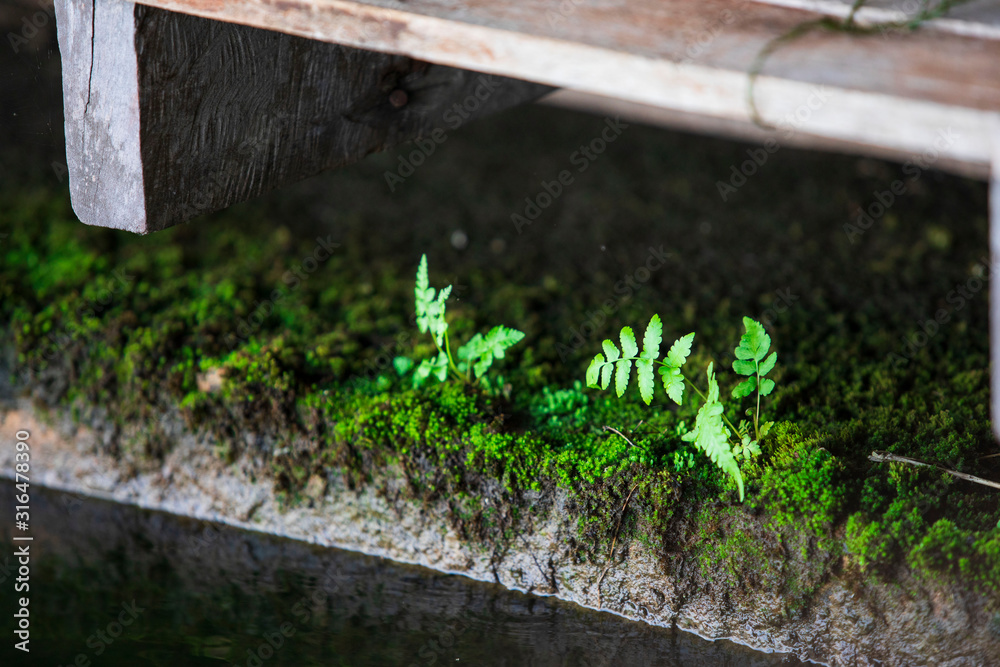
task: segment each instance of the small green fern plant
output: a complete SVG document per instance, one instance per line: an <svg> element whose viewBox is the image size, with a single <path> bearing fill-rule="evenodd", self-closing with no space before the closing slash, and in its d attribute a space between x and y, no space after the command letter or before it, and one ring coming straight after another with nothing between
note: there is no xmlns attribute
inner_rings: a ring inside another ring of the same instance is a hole
<svg viewBox="0 0 1000 667"><path fill-rule="evenodd" d="M504 358L506 350L524 339L524 332L503 326L494 326L485 336L477 333L453 354L446 317L446 303L452 291L452 285L437 290L429 285L428 268L426 255L422 255L416 276L415 295L416 320L420 332L430 334L439 352L434 358L422 360L413 373L413 385L418 388L429 378L433 377L440 382L446 381L450 375L470 385L476 381L485 381L486 374L496 360ZM398 357L393 361L397 371L404 375L413 364L408 358Z"/></svg>
<svg viewBox="0 0 1000 667"><path fill-rule="evenodd" d="M773 391L776 383L766 376L775 367L777 352L768 353L772 341L761 324L748 317L742 318L745 330L735 350L734 372L745 377L732 391L732 398L741 399L756 392L756 407L745 411L752 423L744 419L737 427L726 417L712 361L707 368L707 389L703 393L682 371L690 355L695 333L686 334L674 342L663 359L659 359L663 334L661 318L655 313L646 328L640 353L633 329L627 326L622 329L619 336L621 350L610 339L602 342L603 353L596 355L587 369L586 382L589 387L607 390L614 375L616 396L623 396L631 380L633 363L636 370L636 379L641 399L648 405L653 400L657 373L667 396L680 406L683 402L685 387L690 386L702 399L693 430L683 435L682 439L692 443L737 483L740 500L744 500L744 483L737 460L760 454L759 440L767 435L773 423L760 421L760 399Z"/></svg>

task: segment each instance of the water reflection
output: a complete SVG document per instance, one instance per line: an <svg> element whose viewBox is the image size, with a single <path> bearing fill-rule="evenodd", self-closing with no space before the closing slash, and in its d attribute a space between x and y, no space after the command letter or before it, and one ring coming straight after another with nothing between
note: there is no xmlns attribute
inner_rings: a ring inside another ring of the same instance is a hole
<svg viewBox="0 0 1000 667"><path fill-rule="evenodd" d="M802 664L787 657L757 653L729 642L707 642L689 634L652 627L556 601L519 594L497 586L368 557L32 487L32 650L29 658L3 664L89 665L324 666L424 666L436 665L600 667L616 665L753 666ZM0 485L0 516L12 516L14 489L8 482ZM15 606L11 576L0 587L5 610ZM9 522L4 521L4 555L13 553Z"/></svg>

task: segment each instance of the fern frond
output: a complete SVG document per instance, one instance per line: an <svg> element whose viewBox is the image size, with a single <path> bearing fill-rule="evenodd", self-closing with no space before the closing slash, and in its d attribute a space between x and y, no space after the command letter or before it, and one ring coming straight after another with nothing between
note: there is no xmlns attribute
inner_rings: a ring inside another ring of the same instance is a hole
<svg viewBox="0 0 1000 667"><path fill-rule="evenodd" d="M415 309L418 328L421 333L430 332L439 347L443 344L448 325L445 318L446 302L452 290L452 286L448 285L439 292L429 285L426 253L421 258L417 273L415 289Z"/></svg>
<svg viewBox="0 0 1000 667"><path fill-rule="evenodd" d="M744 485L741 473L730 446L727 428L724 423L723 414L723 407L719 401L719 388L713 370L713 364L709 363L707 372L709 387L705 402L697 414L694 429L681 438L686 441L691 442L700 449L724 472L734 479L738 487L740 501L744 501Z"/></svg>
<svg viewBox="0 0 1000 667"><path fill-rule="evenodd" d="M414 372L413 383L418 387L428 378L432 376L443 382L448 377L449 369L466 382L470 382L472 373L485 384L484 376L495 360L504 358L506 350L526 337L523 332L503 326L495 326L484 336L478 333L457 350L458 364L453 359L447 334L446 303L452 291L451 284L438 291L429 285L427 256L423 254L418 267L414 291L417 324L421 333L429 333L433 336L439 353L435 358L422 361ZM397 371L402 375L410 368L397 366Z"/></svg>
<svg viewBox="0 0 1000 667"><path fill-rule="evenodd" d="M757 387L757 380L756 375L752 375L736 386L732 391L732 396L735 398L742 398L751 394Z"/></svg>
<svg viewBox="0 0 1000 667"><path fill-rule="evenodd" d="M657 360L659 356L659 350L662 340L662 323L658 314L654 314L651 318L647 326L643 339L643 348L641 358L652 360Z"/></svg>
<svg viewBox="0 0 1000 667"><path fill-rule="evenodd" d="M492 365L494 360L504 358L506 350L522 340L526 336L523 332L503 326L496 326L484 337L478 333L457 351L457 356L464 362L459 365L459 369L465 373L471 365L477 379L482 377Z"/></svg>
<svg viewBox="0 0 1000 667"><path fill-rule="evenodd" d="M773 352L767 356L772 341L761 324L748 317L744 317L743 321L746 332L742 335L739 343L734 351L736 358L733 363L733 370L740 375L749 376L733 389L732 394L733 398L742 398L749 395L759 388L760 396L766 396L773 391L775 384L773 380L764 377L776 364L777 352Z"/></svg>
<svg viewBox="0 0 1000 667"><path fill-rule="evenodd" d="M593 359L587 371L587 380L588 386L594 388L607 389L611 382L612 372L614 372L616 393L620 398L627 387L631 371L632 363L638 353L638 348L632 328L626 326L621 330L619 338L622 346L621 352L612 340L606 338L602 343L603 355L599 354Z"/></svg>

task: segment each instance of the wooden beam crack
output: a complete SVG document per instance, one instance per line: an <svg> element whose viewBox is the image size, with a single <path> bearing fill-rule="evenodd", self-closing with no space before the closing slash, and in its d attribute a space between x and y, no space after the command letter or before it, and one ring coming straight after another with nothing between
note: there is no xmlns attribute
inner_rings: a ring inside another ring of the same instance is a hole
<svg viewBox="0 0 1000 667"><path fill-rule="evenodd" d="M94 59L95 61L96 25L97 0L91 0L91 33L90 64L88 81L87 98L84 110L84 116L86 117L90 106L93 83Z"/></svg>

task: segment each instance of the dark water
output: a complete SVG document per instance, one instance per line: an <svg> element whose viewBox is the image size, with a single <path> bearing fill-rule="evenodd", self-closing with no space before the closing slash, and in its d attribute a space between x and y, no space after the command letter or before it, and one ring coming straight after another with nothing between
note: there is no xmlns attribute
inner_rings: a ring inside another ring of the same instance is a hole
<svg viewBox="0 0 1000 667"><path fill-rule="evenodd" d="M0 557L0 597L5 621L1 665L124 665L355 666L419 666L442 665L523 666L700 665L753 666L801 664L784 656L761 654L726 641L708 642L687 633L648 626L554 600L532 597L487 584L379 559L32 487L31 492L31 653L12 650L11 618L16 606L12 484L0 483L2 551Z"/></svg>

